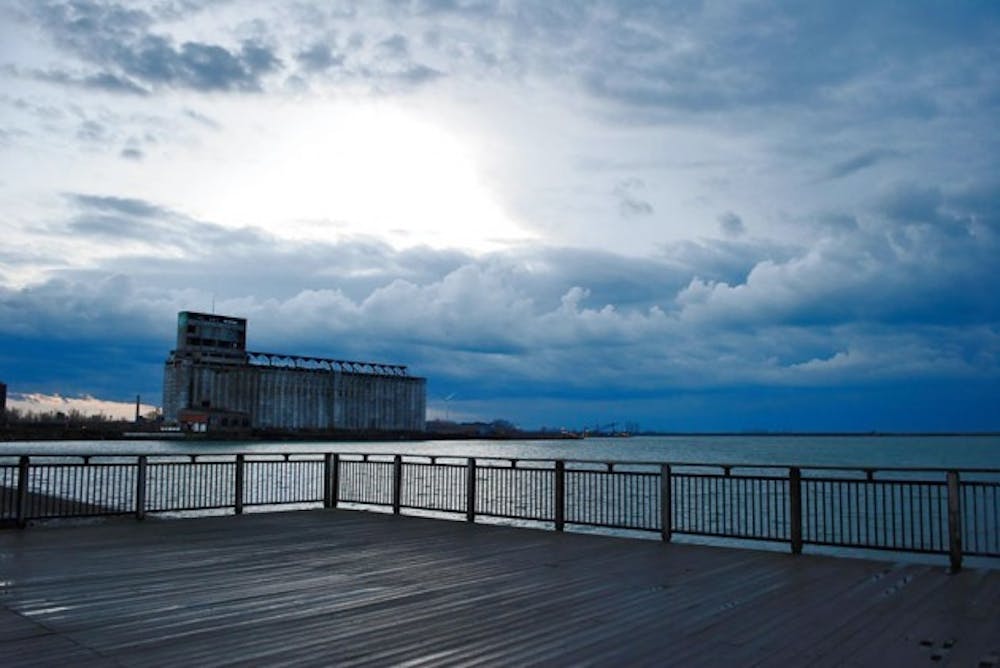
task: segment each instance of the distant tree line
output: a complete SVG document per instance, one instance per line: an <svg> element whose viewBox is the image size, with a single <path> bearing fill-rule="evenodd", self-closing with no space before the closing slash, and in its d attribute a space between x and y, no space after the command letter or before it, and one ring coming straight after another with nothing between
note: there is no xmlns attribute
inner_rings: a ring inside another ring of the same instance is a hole
<svg viewBox="0 0 1000 668"><path fill-rule="evenodd" d="M70 425L131 423L135 420L107 415L99 412L95 414L86 414L78 409L69 409L68 411L46 410L37 411L20 409L15 407L7 407L5 415L7 424L12 425L47 425L51 424ZM151 410L139 418L141 422L158 422L163 418L158 410Z"/></svg>

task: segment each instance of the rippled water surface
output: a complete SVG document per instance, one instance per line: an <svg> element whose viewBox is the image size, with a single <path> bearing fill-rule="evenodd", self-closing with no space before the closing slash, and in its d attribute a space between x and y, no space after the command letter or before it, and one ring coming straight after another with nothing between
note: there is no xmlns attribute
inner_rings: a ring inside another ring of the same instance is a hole
<svg viewBox="0 0 1000 668"><path fill-rule="evenodd" d="M160 440L13 442L0 444L0 455L31 454L105 454L276 453L340 452L489 457L527 459L562 459L606 461L778 465L922 468L1000 468L1000 436L960 435L954 436L647 436L627 438L591 438L580 440L522 440L500 441L475 440L404 442L323 442L268 443L256 442L200 442Z"/></svg>

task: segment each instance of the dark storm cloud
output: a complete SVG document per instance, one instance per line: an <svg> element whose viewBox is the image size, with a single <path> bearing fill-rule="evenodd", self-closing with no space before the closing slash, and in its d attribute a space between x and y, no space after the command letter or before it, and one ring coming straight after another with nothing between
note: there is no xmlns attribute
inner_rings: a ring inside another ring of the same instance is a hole
<svg viewBox="0 0 1000 668"><path fill-rule="evenodd" d="M260 91L262 77L280 68L280 61L271 49L264 45L247 39L235 49L216 44L190 41L177 45L168 37L153 32L154 18L142 10L124 8L120 5L79 0L74 2L43 3L33 7L35 14L58 45L98 67L99 71L82 81L109 91L137 93L147 90L142 86L185 88L206 91Z"/></svg>

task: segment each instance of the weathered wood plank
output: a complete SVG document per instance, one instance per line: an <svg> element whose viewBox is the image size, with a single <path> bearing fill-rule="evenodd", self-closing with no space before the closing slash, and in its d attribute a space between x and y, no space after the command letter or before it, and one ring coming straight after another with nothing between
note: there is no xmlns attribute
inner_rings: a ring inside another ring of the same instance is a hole
<svg viewBox="0 0 1000 668"><path fill-rule="evenodd" d="M994 652L1000 626L1000 572L969 569L950 577L943 568L671 544L332 510L135 523L121 522L0 533L0 653L4 665L59 663L110 665L336 664L341 665L636 665L849 663L871 665L928 660L935 648L920 645L920 638L955 639L939 659L977 662Z"/></svg>

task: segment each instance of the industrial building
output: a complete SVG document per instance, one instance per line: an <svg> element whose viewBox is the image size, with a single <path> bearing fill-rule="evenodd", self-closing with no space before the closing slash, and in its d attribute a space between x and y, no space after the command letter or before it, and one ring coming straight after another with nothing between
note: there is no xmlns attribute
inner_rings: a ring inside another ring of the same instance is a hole
<svg viewBox="0 0 1000 668"><path fill-rule="evenodd" d="M406 366L250 351L246 350L246 319L185 311L178 314L176 350L171 351L165 366L163 403L164 421L194 432L291 431L349 432L356 433L387 432L406 434L425 431L426 379L409 375Z"/></svg>

